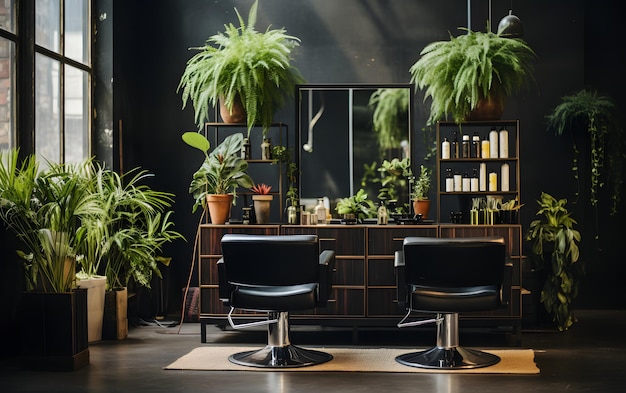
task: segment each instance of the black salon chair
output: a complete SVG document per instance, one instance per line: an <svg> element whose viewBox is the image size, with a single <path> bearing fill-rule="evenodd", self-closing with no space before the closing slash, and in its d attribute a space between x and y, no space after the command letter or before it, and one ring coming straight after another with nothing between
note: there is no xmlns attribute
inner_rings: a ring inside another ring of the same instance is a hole
<svg viewBox="0 0 626 393"><path fill-rule="evenodd" d="M505 277L512 272L507 266L504 238L498 237L444 238L406 237L403 243L403 251L396 252L395 259L397 277L398 299L406 304L407 314L398 324L399 328L435 323L437 327L437 345L429 349L397 356L395 361L408 366L433 369L464 369L484 367L498 363L500 358L492 354L459 346L458 315L463 312L488 311L500 309L508 301L508 297L503 297L503 283L509 281ZM430 319L419 319L413 313L434 313L437 317Z"/></svg>
<svg viewBox="0 0 626 393"><path fill-rule="evenodd" d="M325 250L320 253L318 238L313 235L268 236L261 235L225 234L221 240L222 258L218 261L219 291L221 300L231 308L227 318L234 329L268 325L268 344L262 349L237 353L230 356L229 360L236 364L254 367L281 368L301 367L324 363L333 359L332 355L319 351L301 348L291 344L289 337L289 311L309 310L326 304L332 288L332 274L334 270L335 256L334 251ZM268 319L261 321L236 323L233 317L234 310L268 312Z"/></svg>

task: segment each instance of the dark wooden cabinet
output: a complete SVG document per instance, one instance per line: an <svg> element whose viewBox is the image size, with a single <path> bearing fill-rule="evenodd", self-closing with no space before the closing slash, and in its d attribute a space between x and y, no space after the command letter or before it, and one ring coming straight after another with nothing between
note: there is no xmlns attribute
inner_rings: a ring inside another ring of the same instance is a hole
<svg viewBox="0 0 626 393"><path fill-rule="evenodd" d="M336 252L336 268L331 299L326 306L305 312L294 313L290 316L292 324L300 324L354 327L355 335L359 327L394 327L406 312L398 306L394 262L394 253L402 248L403 238L410 236L443 237L503 236L507 244L507 252L513 268L513 273L509 306L495 312L462 314L461 323L491 326L510 326L515 334L519 336L521 325L521 286L522 230L520 225L388 225L384 226L370 225L327 225L311 226L289 225L213 225L207 224L200 227L199 267L200 287L200 318L203 342L205 342L206 324L213 324L224 327L228 324L226 317L228 310L219 300L216 262L221 257L220 240L225 233L276 234L313 234L319 236L320 250L330 249ZM264 318L262 314L238 312L234 318L245 320Z"/></svg>

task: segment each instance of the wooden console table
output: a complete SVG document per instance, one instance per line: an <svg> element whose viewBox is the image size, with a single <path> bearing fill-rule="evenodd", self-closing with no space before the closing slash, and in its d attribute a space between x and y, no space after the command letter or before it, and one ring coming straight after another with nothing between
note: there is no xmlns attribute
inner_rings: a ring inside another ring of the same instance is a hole
<svg viewBox="0 0 626 393"><path fill-rule="evenodd" d="M216 261L221 257L220 242L222 236L227 233L240 233L274 235L313 234L318 236L321 249L333 249L336 254L336 273L333 285L333 294L327 306L306 312L290 315L291 324L353 327L353 341L358 341L358 327L395 327L406 311L398 306L394 265L394 251L401 250L404 237L412 236L441 237L504 236L510 263L514 266L508 307L493 312L460 314L460 324L482 326L509 327L518 342L521 331L522 310L521 303L522 225L454 225L450 224L432 225L327 225L311 226L289 225L223 225L203 224L200 228L199 264L201 341L206 343L206 325L211 323L225 329L228 324L226 317L228 310L219 299ZM234 317L241 322L266 318L265 314L238 312Z"/></svg>

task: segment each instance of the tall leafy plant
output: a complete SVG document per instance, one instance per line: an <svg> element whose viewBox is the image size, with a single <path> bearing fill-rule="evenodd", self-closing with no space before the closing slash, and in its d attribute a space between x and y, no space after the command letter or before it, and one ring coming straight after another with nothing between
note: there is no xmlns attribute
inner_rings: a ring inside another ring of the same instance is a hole
<svg viewBox="0 0 626 393"><path fill-rule="evenodd" d="M546 193L542 193L541 199L537 201L539 208L536 214L544 217L532 221L526 234L525 239L532 242L533 253L540 262L540 267L546 271L546 277L541 294L541 301L544 305L546 310L551 313L558 328L563 331L569 329L576 320L571 308L573 300L577 297L579 284L585 273L583 264L579 259L579 245L581 238L580 232L574 228L576 221L566 207L567 199L557 199Z"/></svg>
<svg viewBox="0 0 626 393"><path fill-rule="evenodd" d="M77 164L65 164L47 163L47 169L41 171L35 155L29 155L20 163L18 150L14 149L0 155L0 217L8 228L15 233L25 249L17 251L24 263L27 290L35 290L47 292L67 292L73 288L75 280L75 258L80 238L76 232L84 218L99 213L96 197L89 191L88 179L81 175L89 164L90 160Z"/></svg>
<svg viewBox="0 0 626 393"><path fill-rule="evenodd" d="M173 229L172 213L173 194L152 189L145 183L152 175L146 171L136 168L122 175L99 166L95 172L94 193L97 197L102 214L90 217L81 229L85 229L87 250L91 246L98 250L101 258L106 259L105 272L108 290L126 287L131 283L150 288L153 274L161 277L159 262L169 264L169 258L161 255L164 245L178 239L184 239L182 235ZM100 239L93 237L94 232L101 235Z"/></svg>
<svg viewBox="0 0 626 393"><path fill-rule="evenodd" d="M203 152L205 159L200 167L193 175L189 190L194 199L193 212L206 205L206 194L235 194L238 187L250 188L255 184L247 172L248 164L246 160L240 157L240 152L243 145L243 134L239 133L229 135L210 153L210 142L201 134L197 132L187 132L182 135L183 142Z"/></svg>
<svg viewBox="0 0 626 393"><path fill-rule="evenodd" d="M287 34L285 29L268 29L263 33L256 31L258 0L253 3L246 23L235 7L235 12L238 18L240 27L236 27L231 23L225 25L225 30L210 37L204 46L189 48L198 51L188 62L178 85L178 91L182 91L183 110L190 99L194 109L196 122L200 130L205 120L209 118L210 108L218 105L220 99L224 100L225 105L230 112L236 100L240 99L247 114L248 132L257 123L261 124L265 130L269 129L275 111L284 105L286 98L293 94L296 84L304 82L299 70L291 64L291 52L301 42L298 38Z"/></svg>

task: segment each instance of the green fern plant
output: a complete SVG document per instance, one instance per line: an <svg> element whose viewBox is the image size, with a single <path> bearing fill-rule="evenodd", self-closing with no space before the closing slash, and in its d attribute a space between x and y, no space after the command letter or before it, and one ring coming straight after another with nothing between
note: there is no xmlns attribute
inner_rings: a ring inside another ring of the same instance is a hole
<svg viewBox="0 0 626 393"><path fill-rule="evenodd" d="M376 90L370 97L368 105L374 110L373 115L373 127L377 136L379 148L383 151L394 148L398 148L402 140L407 138L407 126L410 89L386 88L382 88Z"/></svg>
<svg viewBox="0 0 626 393"><path fill-rule="evenodd" d="M624 157L622 130L616 123L615 104L607 97L598 95L596 91L584 89L574 94L563 97L560 104L547 116L547 127L560 136L569 130L573 132L580 128L589 135L590 165L589 175L590 183L590 192L589 199L592 206L597 206L600 188L604 187L610 181L611 192L610 214L615 215L620 199L620 192L622 184L622 165ZM575 155L572 169L576 180L580 182L580 172L579 151L577 145L573 142ZM611 176L604 176L610 172ZM580 194L580 188L576 196Z"/></svg>
<svg viewBox="0 0 626 393"><path fill-rule="evenodd" d="M291 51L299 45L300 40L296 37L286 34L286 29L268 29L263 33L255 30L258 4L258 0L251 6L247 24L235 8L240 27L236 27L231 23L225 25L225 30L210 37L202 47L189 48L198 51L188 62L179 83L177 91L182 93L183 110L191 100L195 114L195 122L200 130L209 115L210 109L217 106L222 98L227 109L232 112L234 101L240 99L247 114L248 133L255 124L261 124L266 132L270 127L275 111L284 105L287 98L292 96L296 84L304 82L299 70L291 64Z"/></svg>
<svg viewBox="0 0 626 393"><path fill-rule="evenodd" d="M431 125L442 119L450 117L457 123L461 123L472 110L476 108L480 101L490 97L503 104L506 98L516 93L534 79L534 62L536 55L526 42L520 39L504 38L492 32L476 32L468 30L466 34L455 37L451 35L449 41L439 41L428 44L420 53L421 58L410 67L411 83L421 90L426 89L424 99L432 98L429 118L426 124Z"/></svg>

